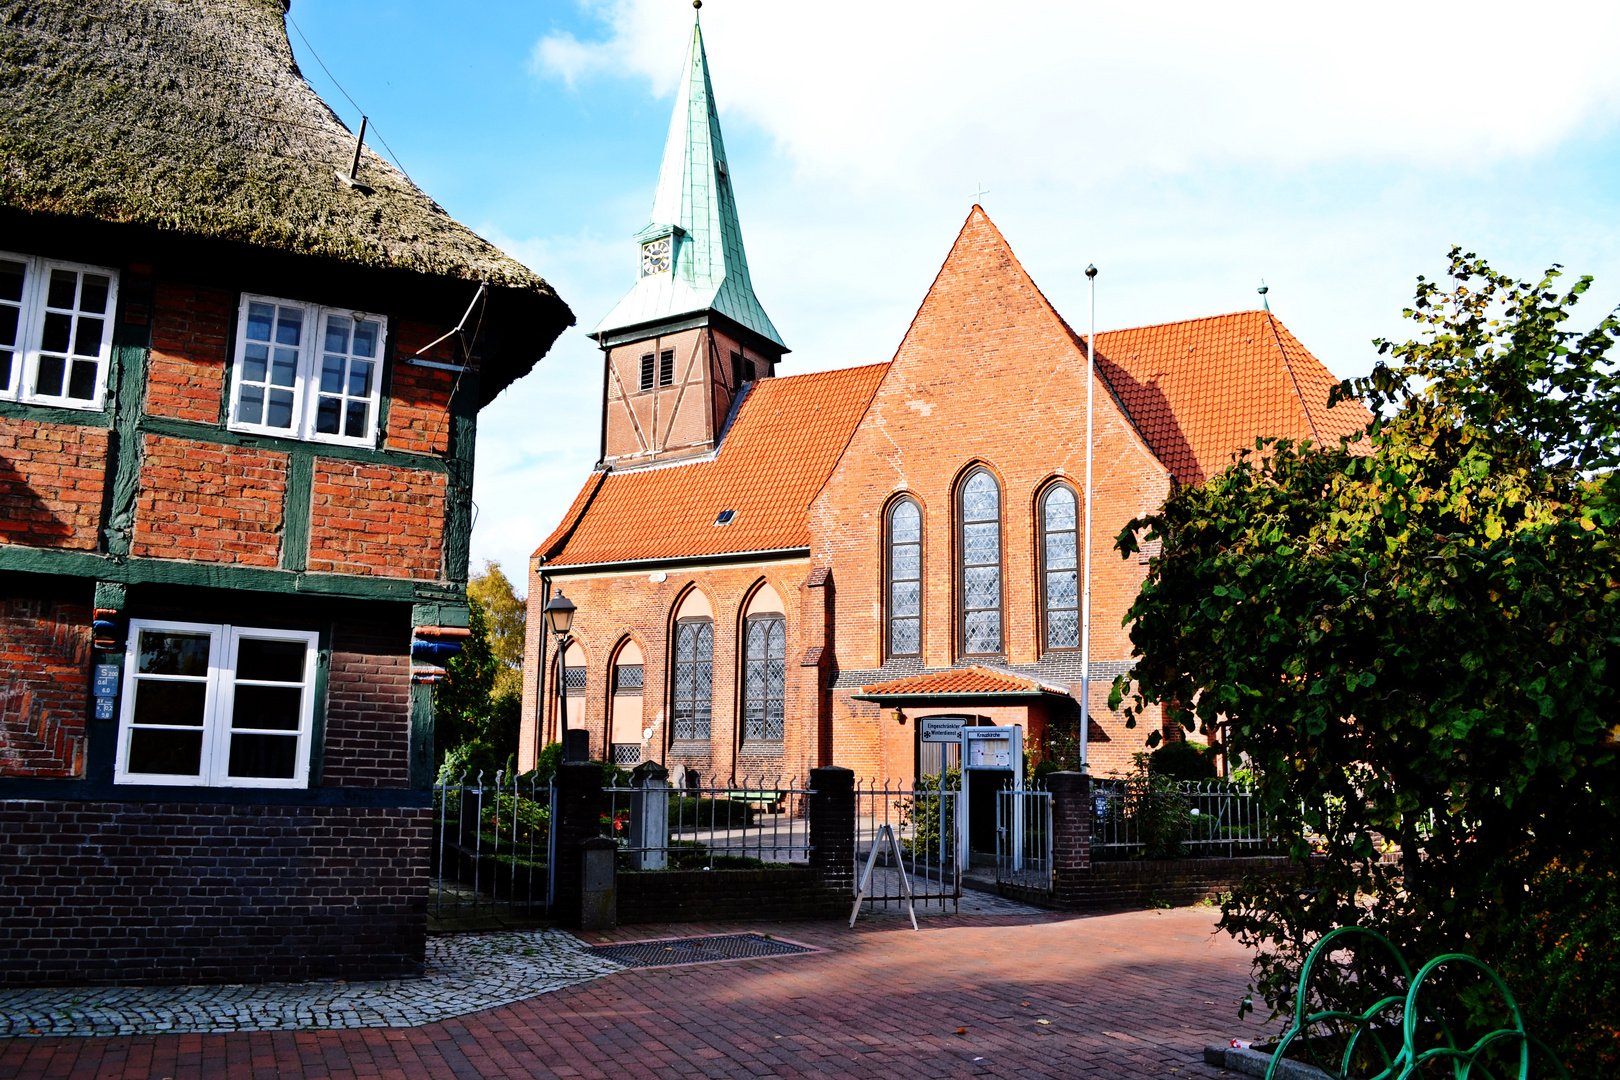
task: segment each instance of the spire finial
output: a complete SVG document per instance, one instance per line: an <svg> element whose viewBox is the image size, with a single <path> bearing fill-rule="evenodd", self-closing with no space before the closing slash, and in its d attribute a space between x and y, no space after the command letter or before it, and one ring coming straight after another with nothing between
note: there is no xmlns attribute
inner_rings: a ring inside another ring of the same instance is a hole
<svg viewBox="0 0 1620 1080"><path fill-rule="evenodd" d="M1261 297L1264 310L1269 312L1269 303L1267 299L1267 295L1269 288L1262 278L1262 283L1257 291Z"/></svg>
<svg viewBox="0 0 1620 1080"><path fill-rule="evenodd" d="M694 9L700 10L702 6L702 0L693 0L693 5Z"/></svg>

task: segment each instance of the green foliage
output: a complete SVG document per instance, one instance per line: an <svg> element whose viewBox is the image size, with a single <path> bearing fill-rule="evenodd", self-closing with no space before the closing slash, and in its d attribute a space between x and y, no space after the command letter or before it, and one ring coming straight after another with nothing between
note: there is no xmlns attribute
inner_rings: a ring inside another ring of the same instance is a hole
<svg viewBox="0 0 1620 1080"><path fill-rule="evenodd" d="M440 781L467 776L475 780L481 770L491 782L496 771L514 768L521 709L520 691L496 691L501 666L490 647L487 619L481 601L470 597L470 634L462 650L446 663L446 677L434 687L435 747Z"/></svg>
<svg viewBox="0 0 1620 1080"><path fill-rule="evenodd" d="M1381 412L1359 444L1261 443L1204 485L1177 490L1158 513L1125 526L1117 547L1132 558L1140 538L1164 541L1128 619L1137 658L1133 672L1115 683L1115 703L1137 682L1131 712L1157 702L1191 731L1196 720L1231 752L1249 756L1264 806L1301 869L1296 881L1246 884L1223 908L1223 927L1259 951L1257 988L1274 1008L1285 1003L1310 944L1336 925L1358 924L1380 930L1412 958L1458 950L1498 965L1532 919L1535 881L1556 863L1612 874L1620 828L1616 646L1620 644L1620 389L1609 354L1620 328L1612 314L1586 334L1564 329L1589 277L1560 294L1556 267L1535 283L1519 282L1454 249L1448 290L1421 278L1410 317L1423 327L1418 341L1377 343L1387 362L1335 396L1361 395ZM1378 861L1387 840L1403 849L1399 866ZM1553 1031L1551 1015L1531 1011L1531 1030ZM1613 986L1596 975L1582 987Z"/></svg>
<svg viewBox="0 0 1620 1080"><path fill-rule="evenodd" d="M1149 756L1148 769L1152 775L1173 781L1186 781L1193 782L1215 779L1214 751L1199 744L1184 740L1177 740L1163 745Z"/></svg>
<svg viewBox="0 0 1620 1080"><path fill-rule="evenodd" d="M538 754L535 768L525 775L525 779L543 786L553 781L560 766L563 762L563 743L553 742L545 746ZM631 773L609 762L597 762L602 767L604 788L629 786Z"/></svg>
<svg viewBox="0 0 1620 1080"><path fill-rule="evenodd" d="M482 607L490 650L498 664L492 696L497 697L508 694L520 697L522 689L522 671L525 643L526 606L497 561L486 560L483 572L471 576L467 588L468 595Z"/></svg>
<svg viewBox="0 0 1620 1080"><path fill-rule="evenodd" d="M938 857L941 847L941 814L942 802L949 806L949 801L939 797L921 794L899 800L897 804L902 824L912 825L912 838L901 840L906 853L927 859ZM960 791L962 786L962 773L960 767L946 770L943 778L938 774L928 775L918 778L914 789L920 792L934 792L945 791ZM953 830L947 828L945 842L948 843ZM1037 765L1037 777L1042 776Z"/></svg>
<svg viewBox="0 0 1620 1080"><path fill-rule="evenodd" d="M1177 788L1175 779L1153 773L1149 754L1138 753L1134 755L1136 770L1126 781L1123 811L1128 818L1134 820L1143 845L1142 858L1155 860L1179 858L1187 853L1184 844L1191 820L1189 803Z"/></svg>
<svg viewBox="0 0 1620 1080"><path fill-rule="evenodd" d="M748 827L754 825L758 813L750 803L729 799L695 798L674 794L669 797L668 819L671 828Z"/></svg>

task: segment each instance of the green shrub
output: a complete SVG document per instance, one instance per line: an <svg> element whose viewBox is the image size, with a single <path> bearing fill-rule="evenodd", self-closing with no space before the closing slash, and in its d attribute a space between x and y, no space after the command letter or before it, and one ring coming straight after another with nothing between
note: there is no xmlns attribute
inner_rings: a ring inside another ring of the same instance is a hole
<svg viewBox="0 0 1620 1080"><path fill-rule="evenodd" d="M1189 802L1178 791L1174 781L1154 774L1150 768L1150 755L1139 753L1135 756L1136 772L1126 780L1125 815L1134 820L1144 847L1141 857L1145 859L1175 859L1187 854L1183 843L1187 837L1191 818Z"/></svg>
<svg viewBox="0 0 1620 1080"><path fill-rule="evenodd" d="M1148 769L1152 775L1166 780L1195 782L1215 779L1214 751L1197 743L1181 740L1164 744L1149 756Z"/></svg>
<svg viewBox="0 0 1620 1080"><path fill-rule="evenodd" d="M735 828L753 826L758 812L750 803L729 799L695 798L671 794L669 804L669 824L671 829Z"/></svg>
<svg viewBox="0 0 1620 1080"><path fill-rule="evenodd" d="M940 846L940 811L942 799L922 795L901 799L897 804L903 826L908 825L912 827L913 838L902 840L902 846L906 854L927 859L938 857ZM941 790L941 777L936 774L919 778L914 789L921 792ZM961 769L947 769L943 782L945 791L959 791L961 787ZM953 834L954 829L947 829L947 836Z"/></svg>

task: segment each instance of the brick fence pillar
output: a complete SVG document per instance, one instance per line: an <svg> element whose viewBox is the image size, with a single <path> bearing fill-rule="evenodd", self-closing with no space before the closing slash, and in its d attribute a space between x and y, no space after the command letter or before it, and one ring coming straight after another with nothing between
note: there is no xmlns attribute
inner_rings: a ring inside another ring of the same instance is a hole
<svg viewBox="0 0 1620 1080"><path fill-rule="evenodd" d="M829 887L854 892L855 818L856 806L853 771L843 767L827 766L810 770L810 784L814 794L810 796L809 817L810 864L820 871L823 883Z"/></svg>
<svg viewBox="0 0 1620 1080"><path fill-rule="evenodd" d="M583 841L599 835L603 801L601 764L592 762L561 764L555 779L557 789L554 855L556 864L552 869L555 891L553 917L565 925L576 925L580 917L582 877L581 850Z"/></svg>
<svg viewBox="0 0 1620 1080"><path fill-rule="evenodd" d="M1047 785L1052 797L1053 905L1063 909L1079 906L1090 872L1090 846L1094 811L1092 807L1090 777L1075 771L1061 771L1047 775Z"/></svg>

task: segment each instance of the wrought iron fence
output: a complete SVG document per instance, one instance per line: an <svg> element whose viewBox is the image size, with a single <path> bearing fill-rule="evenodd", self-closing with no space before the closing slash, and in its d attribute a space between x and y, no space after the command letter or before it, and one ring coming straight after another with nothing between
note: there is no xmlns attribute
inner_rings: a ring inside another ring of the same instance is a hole
<svg viewBox="0 0 1620 1080"><path fill-rule="evenodd" d="M463 777L435 786L433 793L434 839L431 854L432 897L429 905L435 916L456 918L506 913L545 914L551 902L549 868L552 864L554 791L550 783L498 772L489 783L481 771L476 778Z"/></svg>
<svg viewBox="0 0 1620 1080"><path fill-rule="evenodd" d="M759 868L763 866L809 863L808 788L761 777L726 786L673 788L663 781L650 781L647 786L615 786L604 789L603 832L620 843L620 867L627 870Z"/></svg>
<svg viewBox="0 0 1620 1080"><path fill-rule="evenodd" d="M910 785L879 781L856 786L854 866L857 887L876 846L875 868L866 895L869 907L903 906L905 898L899 873L904 868L916 904L936 906L956 912L961 894L959 807L961 792L948 781L941 791L937 779L925 777L920 784ZM886 842L878 843L884 825L888 825L900 851L898 862Z"/></svg>
<svg viewBox="0 0 1620 1080"><path fill-rule="evenodd" d="M1228 781L1184 781L1156 784L1144 778L1125 779L1093 778L1092 787L1094 817L1091 841L1093 859L1258 854L1269 852L1277 842L1253 790Z"/></svg>
<svg viewBox="0 0 1620 1080"><path fill-rule="evenodd" d="M1049 891L1052 886L1052 801L1050 792L1038 789L1014 790L1009 787L997 792L997 883L1014 885L1030 890Z"/></svg>

